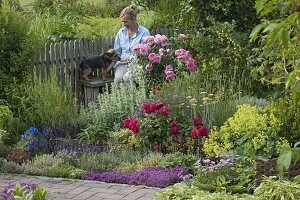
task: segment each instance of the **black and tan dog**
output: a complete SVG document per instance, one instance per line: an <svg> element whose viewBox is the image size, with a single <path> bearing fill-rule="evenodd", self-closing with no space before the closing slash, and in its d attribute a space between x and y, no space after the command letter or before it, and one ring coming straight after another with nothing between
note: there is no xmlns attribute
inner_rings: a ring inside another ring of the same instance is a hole
<svg viewBox="0 0 300 200"><path fill-rule="evenodd" d="M102 78L103 80L107 80L107 74L113 67L115 63L115 62L120 60L120 57L118 53L113 49L109 49L108 51L100 55L93 55L89 56L83 60L82 61L79 66L83 72L83 76L84 80L89 81L91 80L89 76L93 71L95 69L101 69Z"/></svg>

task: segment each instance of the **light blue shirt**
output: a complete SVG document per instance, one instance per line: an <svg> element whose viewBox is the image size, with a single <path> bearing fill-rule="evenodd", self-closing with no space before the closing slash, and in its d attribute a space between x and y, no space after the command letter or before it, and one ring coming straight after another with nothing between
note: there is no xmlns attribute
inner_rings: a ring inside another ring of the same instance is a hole
<svg viewBox="0 0 300 200"><path fill-rule="evenodd" d="M120 55L121 59L128 57L132 57L134 53L133 50L132 50L135 45L142 43L144 43L143 38L147 36L150 36L150 33L148 29L142 26L138 25L138 29L135 35L131 38L130 39L128 31L126 27L121 28L118 32L115 39L114 48L118 53ZM120 64L125 64L128 62L117 62L115 66L114 67L118 66Z"/></svg>

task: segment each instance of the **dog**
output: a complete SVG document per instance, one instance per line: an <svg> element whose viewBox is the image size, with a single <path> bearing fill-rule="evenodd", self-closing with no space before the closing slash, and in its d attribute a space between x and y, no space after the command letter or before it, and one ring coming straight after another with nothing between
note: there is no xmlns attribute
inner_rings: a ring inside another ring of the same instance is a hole
<svg viewBox="0 0 300 200"><path fill-rule="evenodd" d="M83 72L83 79L87 81L91 81L91 78L89 78L90 75L94 69L101 69L101 73L103 81L107 80L107 74L113 67L116 61L120 61L121 59L118 53L113 49L109 49L108 51L100 55L93 55L89 56L83 60L81 62L79 66L80 68Z"/></svg>

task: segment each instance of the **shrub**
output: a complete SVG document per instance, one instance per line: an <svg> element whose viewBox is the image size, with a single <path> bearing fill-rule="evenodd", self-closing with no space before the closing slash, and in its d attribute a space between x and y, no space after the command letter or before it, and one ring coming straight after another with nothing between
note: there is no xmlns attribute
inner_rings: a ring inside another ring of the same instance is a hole
<svg viewBox="0 0 300 200"><path fill-rule="evenodd" d="M275 180L274 177L269 177L264 179L260 185L255 189L254 194L255 196L260 198L263 199L272 199L276 200L285 199L287 200L298 199L300 198L300 185L289 181L283 180Z"/></svg>
<svg viewBox="0 0 300 200"><path fill-rule="evenodd" d="M47 176L50 170L54 167L59 165L63 162L62 159L54 157L53 155L47 154L42 154L44 155L37 156L32 159L32 161L28 162L24 167L24 173L26 174L43 176Z"/></svg>
<svg viewBox="0 0 300 200"><path fill-rule="evenodd" d="M74 170L74 166L72 166L68 164L60 164L60 165L52 167L49 171L48 174L48 176L53 177L59 177L66 178L70 178L71 172L71 170Z"/></svg>
<svg viewBox="0 0 300 200"><path fill-rule="evenodd" d="M204 191L195 186L183 186L185 187L177 186L172 186L165 189L158 191L153 199L154 200L160 200L179 199L192 200L196 199L199 200L257 200L259 199L251 195L244 194L240 195L230 194L223 192L215 192L213 193Z"/></svg>
<svg viewBox="0 0 300 200"><path fill-rule="evenodd" d="M0 129L7 129L9 123L11 123L13 119L13 114L11 110L10 110L8 106L2 105L0 105Z"/></svg>
<svg viewBox="0 0 300 200"><path fill-rule="evenodd" d="M288 141L293 147L293 144L299 141L300 141L300 104L299 97L297 96L286 96L274 101L268 106L267 111L269 113L273 114L278 119L280 123L278 132L278 136L283 137L288 140Z"/></svg>
<svg viewBox="0 0 300 200"><path fill-rule="evenodd" d="M176 153L167 154L159 161L159 165L169 168L167 167L174 167L178 165L179 166L186 168L191 172L195 171L194 170L194 165L197 160L197 157L193 155L184 155L183 153L179 152L174 152Z"/></svg>
<svg viewBox="0 0 300 200"><path fill-rule="evenodd" d="M28 34L28 21L25 16L22 16L20 12L13 8L9 5L8 0L6 0L1 4L0 21L1 21L0 28L0 50L0 83L1 81L0 90L0 99L7 100L10 95L10 86L16 81L20 84L27 81L30 70L31 59L35 54L35 50L37 46L34 39L35 35L33 34Z"/></svg>
<svg viewBox="0 0 300 200"><path fill-rule="evenodd" d="M226 152L231 151L235 152L237 154L245 156L253 159L253 156L260 156L268 158L272 157L276 154L275 149L275 142L278 138L277 134L279 122L273 115L269 115L264 111L262 109L255 106L241 105L233 116L226 121L219 131L215 130L212 131L209 138L204 142L204 152L210 156L219 155Z"/></svg>
<svg viewBox="0 0 300 200"><path fill-rule="evenodd" d="M14 162L10 162L5 159L1 158L0 159L0 172L5 173L9 173L18 174L23 173L25 164L20 165Z"/></svg>
<svg viewBox="0 0 300 200"><path fill-rule="evenodd" d="M38 127L44 127L49 126L62 127L66 123L76 124L77 112L77 108L75 99L72 94L70 87L66 86L63 90L58 84L58 81L54 71L52 72L48 80L44 81L35 76L34 85L32 88L31 93L30 99L31 103L31 110L28 114L28 118L31 123Z"/></svg>
<svg viewBox="0 0 300 200"><path fill-rule="evenodd" d="M9 153L13 148L13 147L3 144L0 140L0 158L6 158Z"/></svg>

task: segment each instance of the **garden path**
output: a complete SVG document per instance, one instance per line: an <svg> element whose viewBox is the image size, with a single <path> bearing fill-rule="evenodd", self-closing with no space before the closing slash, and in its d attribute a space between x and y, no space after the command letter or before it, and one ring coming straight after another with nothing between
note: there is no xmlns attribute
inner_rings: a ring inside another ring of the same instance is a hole
<svg viewBox="0 0 300 200"><path fill-rule="evenodd" d="M122 184L105 183L96 181L91 181L75 180L59 178L51 178L47 177L9 174L0 173L0 190L1 192L8 183L27 182L37 183L41 187L46 187L48 192L48 199L55 200L63 200L67 199L78 200L88 199L89 200L150 200L159 189L142 186L134 186Z"/></svg>

